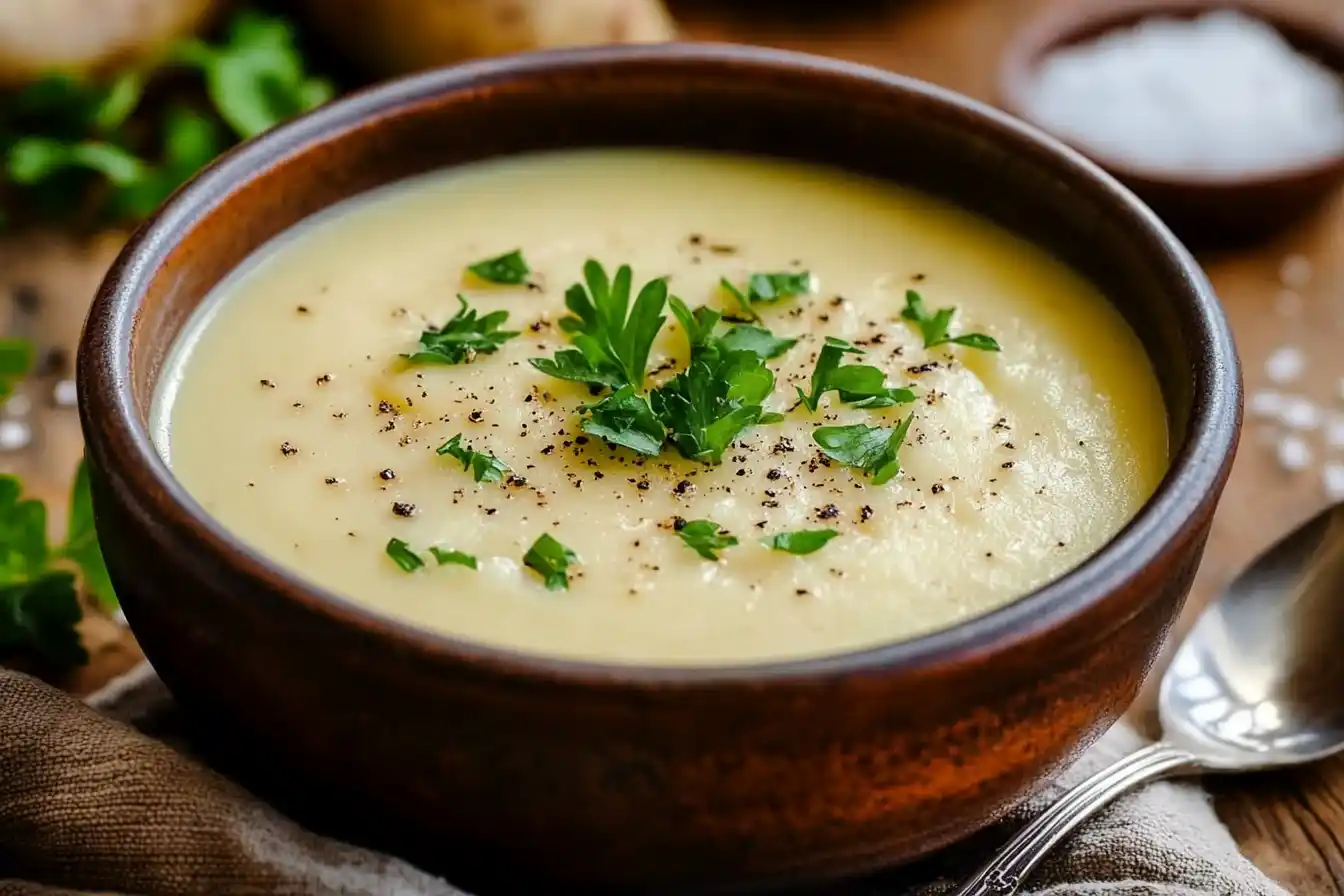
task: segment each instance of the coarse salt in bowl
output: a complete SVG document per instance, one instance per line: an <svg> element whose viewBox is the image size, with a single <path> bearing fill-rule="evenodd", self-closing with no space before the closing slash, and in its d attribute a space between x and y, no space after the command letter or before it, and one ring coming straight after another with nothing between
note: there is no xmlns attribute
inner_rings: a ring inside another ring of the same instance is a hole
<svg viewBox="0 0 1344 896"><path fill-rule="evenodd" d="M1344 179L1344 20L1265 0L1111 0L1105 3L1058 7L1027 23L1007 46L1000 73L1000 105L1085 153L1136 192L1189 243L1228 243L1260 238L1315 209Z"/></svg>
<svg viewBox="0 0 1344 896"><path fill-rule="evenodd" d="M1250 175L1325 160L1344 154L1344 79L1317 61L1297 51L1273 26L1237 10L1218 9L1187 20L1160 16L1045 54L1024 95L1024 110L1040 124L1078 146L1138 167L1203 175Z"/></svg>

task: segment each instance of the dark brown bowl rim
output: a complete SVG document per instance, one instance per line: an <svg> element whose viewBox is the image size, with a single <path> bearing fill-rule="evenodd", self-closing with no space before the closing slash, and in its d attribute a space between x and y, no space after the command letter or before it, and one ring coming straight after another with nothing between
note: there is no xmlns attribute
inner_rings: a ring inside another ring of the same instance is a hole
<svg viewBox="0 0 1344 896"><path fill-rule="evenodd" d="M1220 487L1237 440L1241 414L1240 370L1231 332L1210 284L1193 257L1144 204L1082 155L1027 124L957 93L879 69L802 53L729 44L673 43L552 50L484 60L406 77L351 94L229 151L190 181L131 236L100 289L92 307L77 361L83 427L111 446L109 458L158 524L178 530L212 561L320 616L446 669L465 666L508 679L537 680L587 688L656 687L709 688L719 684L815 681L854 674L936 669L1015 644L1049 630L1123 588L1194 525L1196 516ZM992 612L916 638L822 656L725 665L630 664L549 656L439 634L380 613L333 591L316 586L253 550L209 515L173 476L139 419L133 396L130 357L137 307L161 263L185 233L255 174L314 145L375 124L385 114L454 92L504 82L516 76L559 72L587 66L650 63L676 67L732 66L735 78L774 72L866 80L892 92L953 107L988 132L1050 152L1061 167L1099 183L1113 203L1112 215L1148 232L1172 264L1183 271L1202 359L1192 372L1194 395L1186 438L1172 454L1167 474L1139 513L1100 550L1070 572Z"/></svg>
<svg viewBox="0 0 1344 896"><path fill-rule="evenodd" d="M1331 43L1344 57L1344 26L1337 20L1261 0L1107 0L1103 3L1085 3L1049 9L1022 27L1007 44L998 69L998 103L1009 113L1047 131L1030 113L1025 98L1028 81L1042 57L1053 50L1157 16L1187 17L1219 10L1237 10L1279 29L1309 34L1322 43ZM1122 180L1161 187L1224 191L1272 188L1290 182L1315 180L1337 171L1344 175L1344 151L1330 158L1282 166L1248 174L1190 173L1139 166L1080 145L1078 149ZM1344 72L1336 72L1344 81Z"/></svg>

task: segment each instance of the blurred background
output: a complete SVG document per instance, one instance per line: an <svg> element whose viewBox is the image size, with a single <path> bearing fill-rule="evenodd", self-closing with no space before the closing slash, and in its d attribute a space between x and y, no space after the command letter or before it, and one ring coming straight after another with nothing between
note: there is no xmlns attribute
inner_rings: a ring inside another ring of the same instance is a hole
<svg viewBox="0 0 1344 896"><path fill-rule="evenodd" d="M875 65L959 91L1041 122L1152 198L1197 250L1229 313L1244 363L1249 413L1241 451L1217 521L1190 611L1293 522L1344 496L1344 201L1344 0L750 0L0 0L0 374L0 472L17 475L25 494L45 503L52 540L86 548L82 499L70 486L82 454L71 359L88 302L127 234L182 182L228 147L350 90L398 74L466 59L554 46L684 39L749 43L811 52ZM1343 892L1344 852L1329 829L1344 830L1344 771L1337 763L1309 769L1287 782L1250 783L1220 794L1220 808L1248 854L1297 893ZM87 692L140 659L132 637L115 621L115 598L87 576L80 629L87 654L42 670L75 691ZM36 646L0 623L0 661L30 663ZM1203 218L1190 223L1180 216L1202 201ZM1238 233L1205 240L1235 218Z"/></svg>

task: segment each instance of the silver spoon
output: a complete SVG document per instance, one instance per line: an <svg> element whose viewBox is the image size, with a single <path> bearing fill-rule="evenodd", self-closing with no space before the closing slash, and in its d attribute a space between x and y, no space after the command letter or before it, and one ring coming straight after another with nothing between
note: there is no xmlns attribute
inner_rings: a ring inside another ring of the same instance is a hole
<svg viewBox="0 0 1344 896"><path fill-rule="evenodd" d="M1316 761L1344 749L1344 656L1338 645L1344 633L1344 503L1320 513L1265 552L1204 611L1178 649L1160 684L1159 715L1164 738L1122 759L1072 789L1013 838L952 896L1012 896L1046 855L1076 827L1126 791L1146 782L1182 775L1260 771Z"/></svg>

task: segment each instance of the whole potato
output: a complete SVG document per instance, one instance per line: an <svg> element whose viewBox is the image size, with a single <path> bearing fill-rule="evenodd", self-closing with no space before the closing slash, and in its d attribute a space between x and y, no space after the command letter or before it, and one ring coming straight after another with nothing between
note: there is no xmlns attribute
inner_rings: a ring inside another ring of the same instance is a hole
<svg viewBox="0 0 1344 896"><path fill-rule="evenodd" d="M0 0L0 87L18 86L46 72L59 71L79 75L113 68L154 58L172 41L201 27L217 4L214 0Z"/></svg>
<svg viewBox="0 0 1344 896"><path fill-rule="evenodd" d="M668 41L675 36L675 26L661 0L289 0L303 9L314 29L342 53L375 77L397 75L471 58L544 48L609 43L638 43Z"/></svg>

